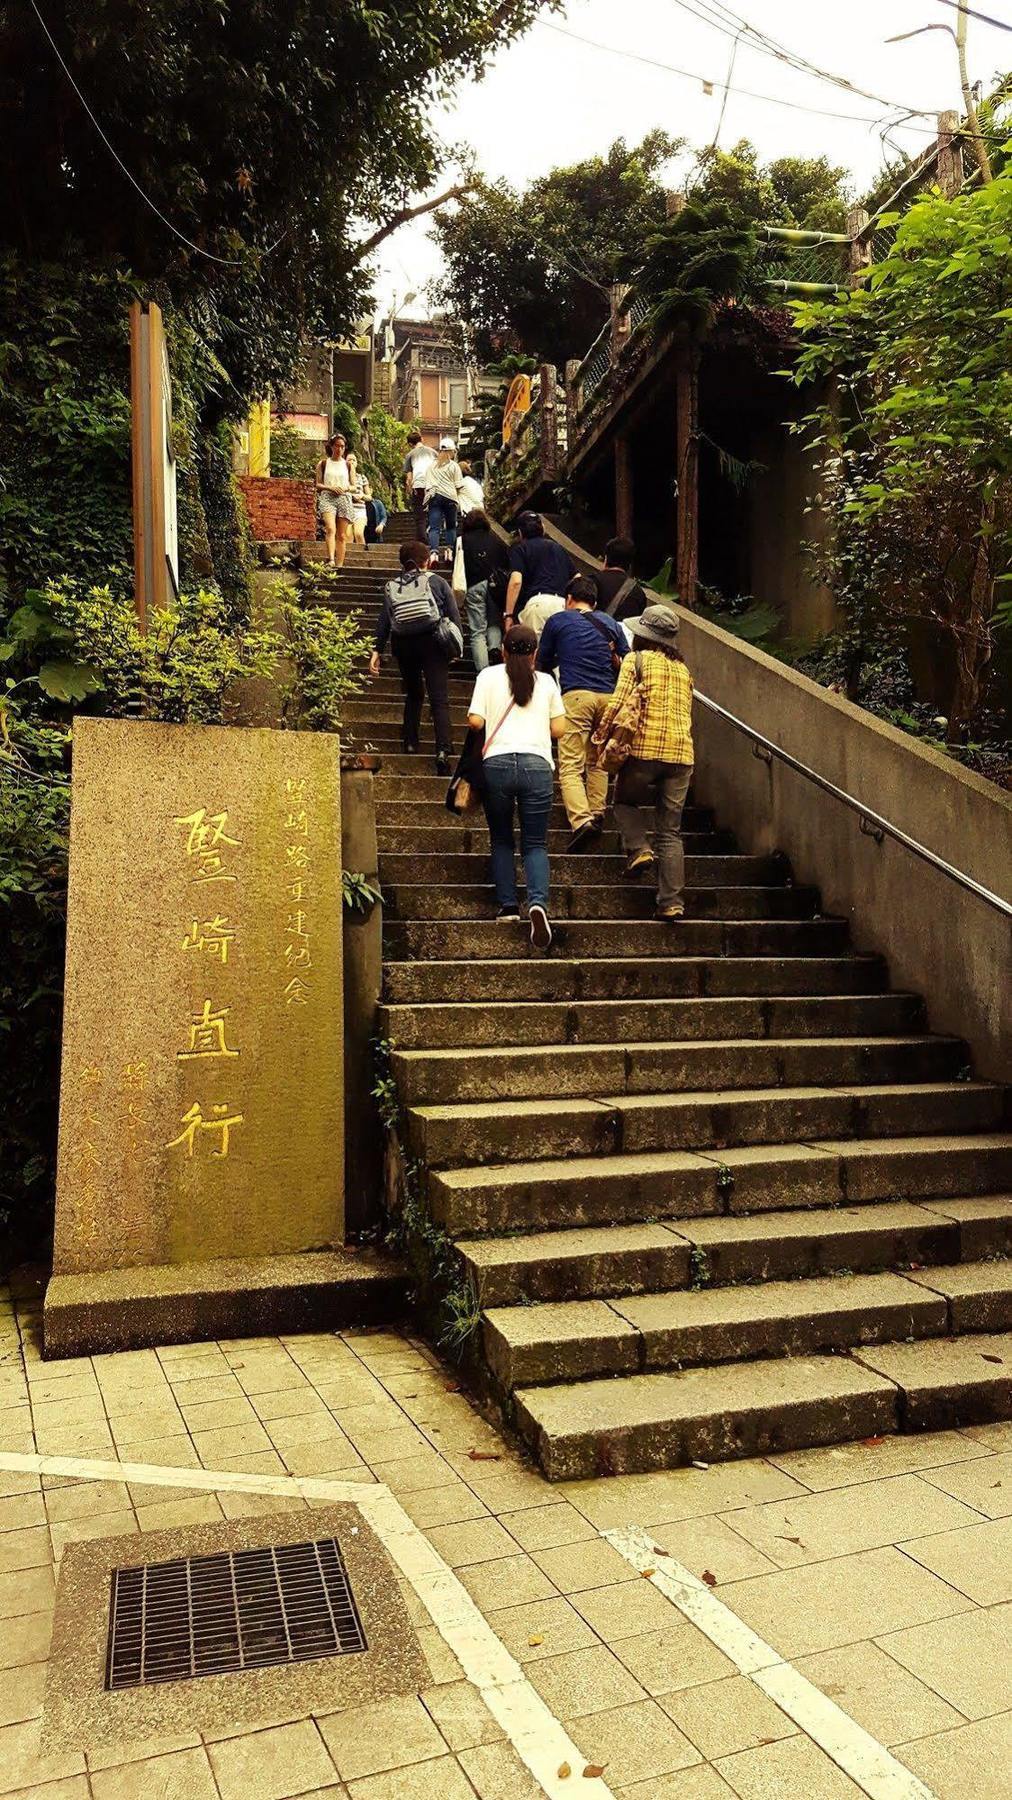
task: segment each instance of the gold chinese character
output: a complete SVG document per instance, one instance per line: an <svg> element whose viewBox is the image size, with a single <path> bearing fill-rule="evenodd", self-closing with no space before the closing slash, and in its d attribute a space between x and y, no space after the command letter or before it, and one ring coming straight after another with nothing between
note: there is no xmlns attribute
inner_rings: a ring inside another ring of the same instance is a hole
<svg viewBox="0 0 1012 1800"><path fill-rule="evenodd" d="M308 814L301 808L298 812L289 811L285 820L286 829L292 830L304 837L308 837L309 831Z"/></svg>
<svg viewBox="0 0 1012 1800"><path fill-rule="evenodd" d="M127 1063L123 1068L123 1085L129 1091L142 1093L146 1086L148 1066L145 1061Z"/></svg>
<svg viewBox="0 0 1012 1800"><path fill-rule="evenodd" d="M286 946L284 954L286 964L291 967L311 969L313 967L308 943L294 943Z"/></svg>
<svg viewBox="0 0 1012 1800"><path fill-rule="evenodd" d="M286 846L286 858L293 867L303 871L309 866L309 857L305 846L298 844Z"/></svg>
<svg viewBox="0 0 1012 1800"><path fill-rule="evenodd" d="M307 1004L310 990L306 983L296 976L287 985L283 991L287 1005L297 1004L302 1005Z"/></svg>
<svg viewBox="0 0 1012 1800"><path fill-rule="evenodd" d="M294 913L289 913L286 928L286 933L293 936L304 937L308 936L305 927L306 914L301 909L297 909Z"/></svg>
<svg viewBox="0 0 1012 1800"><path fill-rule="evenodd" d="M285 790L288 795L300 797L304 794L306 783L304 778L295 779L297 778L287 777L285 783Z"/></svg>
<svg viewBox="0 0 1012 1800"><path fill-rule="evenodd" d="M82 1066L82 1079L86 1084L94 1086L100 1084L102 1080L101 1070L94 1064Z"/></svg>
<svg viewBox="0 0 1012 1800"><path fill-rule="evenodd" d="M237 1057L239 1052L228 1047L225 1038L225 1020L230 1010L227 1006L212 1012L210 999L205 999L201 1014L192 1020L189 1027L190 1043L188 1050L177 1052L178 1060L221 1057Z"/></svg>
<svg viewBox="0 0 1012 1800"><path fill-rule="evenodd" d="M302 900L304 884L300 878L286 884L286 892L291 899L297 902Z"/></svg>
<svg viewBox="0 0 1012 1800"><path fill-rule="evenodd" d="M224 1158L229 1154L230 1130L244 1122L244 1115L235 1112L229 1117L227 1105L212 1105L212 1119L204 1119L200 1102L195 1102L184 1115L182 1121L183 1129L179 1136L165 1147L170 1148L185 1144L187 1157L192 1159L197 1132L220 1133L220 1143L217 1149L212 1148L211 1155L218 1158Z"/></svg>
<svg viewBox="0 0 1012 1800"><path fill-rule="evenodd" d="M236 875L227 873L223 856L218 845L238 848L238 840L228 835L225 829L228 815L226 811L210 816L203 807L190 815L176 817L174 821L177 825L190 827L185 846L185 854L196 862L197 870L192 879L196 882L223 880L236 881Z"/></svg>
<svg viewBox="0 0 1012 1800"><path fill-rule="evenodd" d="M236 934L227 917L216 914L213 918L199 923L194 919L181 942L181 947L202 951L226 964L228 960L228 949Z"/></svg>

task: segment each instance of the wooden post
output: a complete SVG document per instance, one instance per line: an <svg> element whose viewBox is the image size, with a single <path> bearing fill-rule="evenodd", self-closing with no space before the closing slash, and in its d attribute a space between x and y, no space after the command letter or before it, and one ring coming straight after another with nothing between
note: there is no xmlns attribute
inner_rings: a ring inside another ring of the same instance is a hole
<svg viewBox="0 0 1012 1800"><path fill-rule="evenodd" d="M851 239L848 258L849 278L849 285L853 287L858 285L864 272L872 263L872 250L870 238L865 234L870 216L866 208L856 204L848 209L846 221L846 230Z"/></svg>
<svg viewBox="0 0 1012 1800"><path fill-rule="evenodd" d="M700 354L698 345L690 342L679 349L676 360L676 519L677 525L676 586L680 602L687 607L695 606L698 578L698 385Z"/></svg>
<svg viewBox="0 0 1012 1800"><path fill-rule="evenodd" d="M611 283L609 287L609 299L611 319L611 359L613 363L617 360L628 338L630 329L628 315L624 308L625 298L629 290L627 283Z"/></svg>
<svg viewBox="0 0 1012 1800"><path fill-rule="evenodd" d="M937 176L939 188L946 199L954 198L961 191L965 177L961 142L958 136L959 116L955 109L939 113L937 121L938 128L937 151Z"/></svg>
<svg viewBox="0 0 1012 1800"><path fill-rule="evenodd" d="M540 463L542 476L547 480L554 479L557 466L556 371L553 365L543 364L539 370L540 382L539 405Z"/></svg>
<svg viewBox="0 0 1012 1800"><path fill-rule="evenodd" d="M615 535L631 539L633 535L634 508L631 457L631 448L628 436L623 432L616 436L614 443L615 513Z"/></svg>
<svg viewBox="0 0 1012 1800"><path fill-rule="evenodd" d="M132 480L135 586L135 604L140 632L146 632L149 609L165 609L175 597L178 568L174 460L171 433L171 397L161 309L153 302L134 301L129 308L130 336Z"/></svg>
<svg viewBox="0 0 1012 1800"><path fill-rule="evenodd" d="M568 449L572 450L576 441L578 416L582 409L583 400L582 385L578 380L578 375L581 364L579 360L574 358L567 361L565 365L565 381Z"/></svg>

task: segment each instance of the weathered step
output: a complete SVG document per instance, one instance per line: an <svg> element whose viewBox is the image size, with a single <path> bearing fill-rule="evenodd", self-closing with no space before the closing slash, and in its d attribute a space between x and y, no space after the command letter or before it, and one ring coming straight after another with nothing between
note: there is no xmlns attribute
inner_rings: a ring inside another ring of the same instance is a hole
<svg viewBox="0 0 1012 1800"><path fill-rule="evenodd" d="M819 897L816 889L801 887L752 887L745 885L723 886L715 884L706 867L714 859L698 858L696 882L685 889L685 912L690 916L757 918L784 918L811 917L818 909ZM401 919L464 920L488 918L495 912L492 884L439 886L422 883L383 883L387 913ZM550 906L552 918L629 920L652 918L656 903L653 887L628 883L612 885L554 886Z"/></svg>
<svg viewBox="0 0 1012 1800"><path fill-rule="evenodd" d="M490 861L487 849L479 853L387 854L381 859L384 876L399 892L405 883L434 884L458 887L481 883L480 891L487 897L491 882ZM713 885L740 885L753 888L777 887L784 881L784 865L779 858L736 854L686 857L686 881L689 888ZM552 880L567 886L581 882L619 887L624 881L625 860L620 854L602 855L589 851L572 855L562 854L552 859Z"/></svg>
<svg viewBox="0 0 1012 1800"><path fill-rule="evenodd" d="M937 1431L1012 1418L1012 1348L1007 1335L968 1336L931 1340L919 1345L889 1344L863 1349L854 1356L870 1372L894 1382L900 1397L899 1427L907 1431Z"/></svg>
<svg viewBox="0 0 1012 1800"><path fill-rule="evenodd" d="M488 831L480 814L477 826L463 825L396 827L379 824L377 833L380 855L386 857L397 853L414 855L435 856L464 853L483 856L487 865L489 850ZM687 856L726 856L735 854L735 839L729 831L698 833L684 831L681 839ZM549 826L547 841L548 852L556 857L567 854L572 832L568 824ZM608 829L594 842L595 855L622 857L621 842L617 831ZM449 817L443 808L443 818Z"/></svg>
<svg viewBox="0 0 1012 1800"><path fill-rule="evenodd" d="M391 766L393 758L385 758L382 769L375 782L375 796L378 807L388 801L410 804L414 818L416 805L421 802L437 803L442 809L443 820L449 817L445 810L446 779L433 776L416 754L396 757L397 768ZM683 813L683 822L687 829L702 829L713 825L712 809L702 807L690 799ZM564 820L566 814L558 801L552 810L551 819L556 822Z"/></svg>
<svg viewBox="0 0 1012 1800"><path fill-rule="evenodd" d="M541 1100L504 1100L415 1107L408 1114L412 1146L430 1168L598 1154L783 1143L821 1138L870 1138L1000 1131L1008 1119L1008 1091L994 1084L869 1085L849 1088L778 1088L754 1091L603 1096L595 1099L557 1099L549 1109Z"/></svg>
<svg viewBox="0 0 1012 1800"><path fill-rule="evenodd" d="M554 1230L502 1237L458 1239L456 1247L484 1307L508 1307L546 1301L605 1298L693 1286L702 1290L730 1284L904 1268L912 1264L949 1264L1007 1257L1012 1253L1012 1196L998 1195L983 1198L879 1203L835 1208Z"/></svg>
<svg viewBox="0 0 1012 1800"><path fill-rule="evenodd" d="M470 815L467 822L457 822L451 819L444 804L446 784L443 780L439 796L431 799L406 798L402 782L386 782L381 772L374 781L378 829L384 833L395 831L441 828L450 834L451 841L459 847L488 847L488 836L482 813ZM683 839L698 834L711 838L729 840L727 848L733 848L733 834L714 830L712 814L707 808L687 807L683 813ZM552 808L549 818L549 829L570 833L564 808L557 802ZM411 796L417 792L412 785Z"/></svg>
<svg viewBox="0 0 1012 1800"><path fill-rule="evenodd" d="M555 939L550 957L533 957L527 935L499 925L493 920L455 921L449 932L444 921L401 921L384 917L383 946L389 961L440 959L450 955L461 958L504 961L536 960L541 964L562 958L610 958L616 954L615 925L605 921L561 921L553 925ZM848 926L842 919L816 919L753 921L684 919L669 923L645 920L636 927L635 946L637 959L670 958L673 954L742 957L828 957L846 950L849 940Z"/></svg>
<svg viewBox="0 0 1012 1800"><path fill-rule="evenodd" d="M621 1221L627 1222L832 1206L874 1201L1004 1192L1012 1183L1012 1138L1002 1134L968 1134L958 1137L919 1137L873 1140L833 1140L712 1150L626 1153L430 1171L429 1196L433 1216L454 1236Z"/></svg>
<svg viewBox="0 0 1012 1800"><path fill-rule="evenodd" d="M887 993L867 995L816 995L627 1000L578 1000L571 1002L512 1002L506 1007L491 1008L478 1003L433 1003L382 1006L379 1010L380 1034L399 1048L611 1043L657 1040L726 1039L836 1035L876 1037L916 1029L924 1011L918 996Z"/></svg>
<svg viewBox="0 0 1012 1800"><path fill-rule="evenodd" d="M550 1480L587 1478L782 1452L790 1449L850 1441L895 1431L900 1425L901 1392L897 1384L851 1356L825 1355L722 1365L716 1368L640 1374L516 1390L514 1396L516 1422ZM890 1345L868 1354L886 1362Z"/></svg>
<svg viewBox="0 0 1012 1800"><path fill-rule="evenodd" d="M387 963L383 989L387 1002L403 1004L483 1001L510 1005L523 1000L670 998L700 995L727 996L818 994L871 994L885 989L886 969L880 958L855 956L837 958L711 957L566 959L562 957L529 959L520 964L491 961Z"/></svg>
<svg viewBox="0 0 1012 1800"><path fill-rule="evenodd" d="M899 1274L844 1275L696 1291L683 1289L622 1298L488 1309L481 1324L486 1359L503 1390L589 1377L853 1348L857 1345L938 1335L950 1329L947 1298Z"/></svg>
<svg viewBox="0 0 1012 1800"><path fill-rule="evenodd" d="M404 1105L457 1101L462 1093L475 1100L499 1099L504 1095L542 1099L570 1095L652 1094L661 1091L849 1085L953 1079L965 1065L967 1052L962 1040L932 1035L909 1035L870 1040L844 1037L763 1039L728 1042L645 1042L517 1047L396 1050L392 1064Z"/></svg>

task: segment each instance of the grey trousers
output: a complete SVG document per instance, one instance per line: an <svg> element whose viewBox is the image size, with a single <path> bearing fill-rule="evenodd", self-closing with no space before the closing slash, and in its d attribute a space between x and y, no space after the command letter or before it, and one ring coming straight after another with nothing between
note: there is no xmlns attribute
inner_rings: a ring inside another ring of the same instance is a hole
<svg viewBox="0 0 1012 1800"><path fill-rule="evenodd" d="M662 907L681 900L684 883L685 861L680 831L682 814L692 774L692 765L631 758L622 766L617 779L614 814L627 856L644 848L652 835L658 875L658 904Z"/></svg>

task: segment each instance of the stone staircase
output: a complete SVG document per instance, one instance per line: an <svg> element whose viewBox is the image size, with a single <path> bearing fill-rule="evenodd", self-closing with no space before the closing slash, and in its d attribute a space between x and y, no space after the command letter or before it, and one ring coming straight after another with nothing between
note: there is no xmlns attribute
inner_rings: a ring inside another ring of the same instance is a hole
<svg viewBox="0 0 1012 1800"><path fill-rule="evenodd" d="M346 708L357 744L383 753L376 794L385 911L382 1034L389 1042L409 1147L425 1166L428 1212L459 1253L457 1310L474 1313L468 1368L555 1479L644 1469L1012 1416L1012 1237L1012 1112L1007 1089L972 1079L963 1043L931 1033L920 997L891 990L882 960L853 950L845 921L821 915L817 891L794 883L782 858L746 855L700 804L686 809L687 916L671 926L652 920L652 893L625 880L617 836L606 834L592 854L568 857L565 813L554 807L550 840L556 945L547 959L531 954L524 929L494 924L484 823L451 820L425 744L418 755L399 754L400 690L395 670ZM331 603L374 619L390 549L349 566ZM462 730L472 672L456 667L451 678L456 728ZM390 521L392 542L407 529L404 517Z"/></svg>

